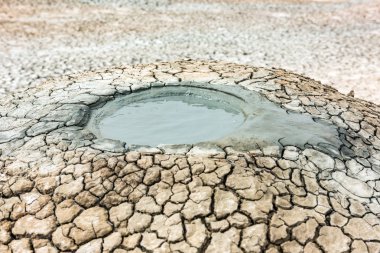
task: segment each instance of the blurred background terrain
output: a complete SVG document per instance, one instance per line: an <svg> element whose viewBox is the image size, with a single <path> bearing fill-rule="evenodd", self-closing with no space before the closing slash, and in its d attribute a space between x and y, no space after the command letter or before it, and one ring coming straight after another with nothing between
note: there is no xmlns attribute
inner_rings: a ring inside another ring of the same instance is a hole
<svg viewBox="0 0 380 253"><path fill-rule="evenodd" d="M48 78L65 74L100 68L165 60L175 60L184 58L220 60L269 67L279 67L314 78L334 87L345 94L354 89L356 97L380 104L380 0L320 0L316 1L296 0L276 0L272 1L240 0L75 0L0 0L0 95L20 87L38 83Z"/></svg>

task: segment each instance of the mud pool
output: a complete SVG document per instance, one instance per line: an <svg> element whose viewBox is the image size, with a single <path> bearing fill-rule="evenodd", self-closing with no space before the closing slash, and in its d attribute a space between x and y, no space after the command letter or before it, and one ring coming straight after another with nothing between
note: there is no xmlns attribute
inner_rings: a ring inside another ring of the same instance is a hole
<svg viewBox="0 0 380 253"><path fill-rule="evenodd" d="M235 87L221 86L216 88L200 84L192 84L192 86L176 86L153 88L126 95L115 99L94 110L87 127L98 137L123 141L128 144L156 146L160 144L188 144L211 143L223 146L232 146L239 149L249 149L259 146L273 144L304 146L308 144L321 147L332 151L337 150L340 144L337 128L332 125L307 115L289 111L271 102L256 92L247 90L241 87Z"/></svg>

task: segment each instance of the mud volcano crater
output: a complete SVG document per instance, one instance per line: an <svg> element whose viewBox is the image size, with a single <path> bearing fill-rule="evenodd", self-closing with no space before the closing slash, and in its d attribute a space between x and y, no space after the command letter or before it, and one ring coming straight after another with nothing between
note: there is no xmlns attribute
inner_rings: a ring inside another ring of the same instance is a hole
<svg viewBox="0 0 380 253"><path fill-rule="evenodd" d="M267 69L228 63L185 60L179 62L147 64L108 69L67 76L9 94L0 99L0 252L137 252L380 252L380 107L372 103L346 96L309 78L279 69Z"/></svg>
<svg viewBox="0 0 380 253"><path fill-rule="evenodd" d="M105 138L122 141L133 147L138 146L144 146L157 147L176 144L176 145L211 144L230 147L247 151L265 145L273 145L290 144L302 147L306 145L311 145L328 150L337 155L340 144L338 128L332 124L320 119L287 110L264 98L257 92L248 90L243 87L216 85L212 86L206 83L185 83L175 86L150 88L127 95L120 96L93 109L87 128L99 138Z"/></svg>
<svg viewBox="0 0 380 253"><path fill-rule="evenodd" d="M112 139L118 139L133 144L156 146L160 144L190 144L222 138L232 132L236 131L245 121L246 117L239 105L245 102L238 98L221 92L201 88L183 87L172 87L168 88L155 88L124 96L108 103L94 112L89 123L89 128L93 130L96 135Z"/></svg>

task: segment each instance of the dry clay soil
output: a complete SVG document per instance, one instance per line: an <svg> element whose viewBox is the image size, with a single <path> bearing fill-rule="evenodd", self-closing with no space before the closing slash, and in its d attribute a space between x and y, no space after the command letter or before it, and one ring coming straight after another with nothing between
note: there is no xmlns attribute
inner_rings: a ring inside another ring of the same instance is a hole
<svg viewBox="0 0 380 253"><path fill-rule="evenodd" d="M107 67L138 63L148 63L160 60L175 60L185 58L222 60L259 66L284 68L314 78L332 86L344 93L354 90L356 97L379 104L380 98L380 0L360 1L251 1L246 0L210 1L193 0L189 1L132 1L104 0L90 1L49 1L45 0L31 1L26 0L20 1L0 0L0 95L20 87L38 83L50 77Z"/></svg>

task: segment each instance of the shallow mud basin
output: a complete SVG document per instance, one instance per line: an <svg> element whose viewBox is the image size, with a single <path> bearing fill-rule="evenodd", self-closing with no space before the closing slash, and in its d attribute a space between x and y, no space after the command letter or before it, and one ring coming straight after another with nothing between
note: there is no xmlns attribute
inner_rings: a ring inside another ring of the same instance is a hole
<svg viewBox="0 0 380 253"><path fill-rule="evenodd" d="M132 145L147 145L153 147L170 144L205 144L209 143L249 150L259 145L278 144L290 144L302 147L306 145L313 145L328 149L332 152L338 153L340 143L338 130L334 125L300 113L290 112L262 97L259 93L239 87L213 86L204 83L190 84L148 89L120 97L105 104L93 111L87 128L100 138L107 138L122 141Z"/></svg>
<svg viewBox="0 0 380 253"><path fill-rule="evenodd" d="M203 89L185 88L179 87L177 88L160 88L126 96L109 103L94 113L90 126L98 133L104 137L112 139L117 139L134 144L156 146L160 144L189 144L218 139L235 131L243 124L246 119L243 113L238 108L234 108L230 101L224 101L220 100L223 93L219 92L214 92Z"/></svg>
<svg viewBox="0 0 380 253"><path fill-rule="evenodd" d="M304 252L359 252L380 253L380 106L346 96L309 78L277 69L266 69L243 65L215 62L179 61L122 67L67 76L9 95L0 101L0 252L245 252L287 253Z"/></svg>

